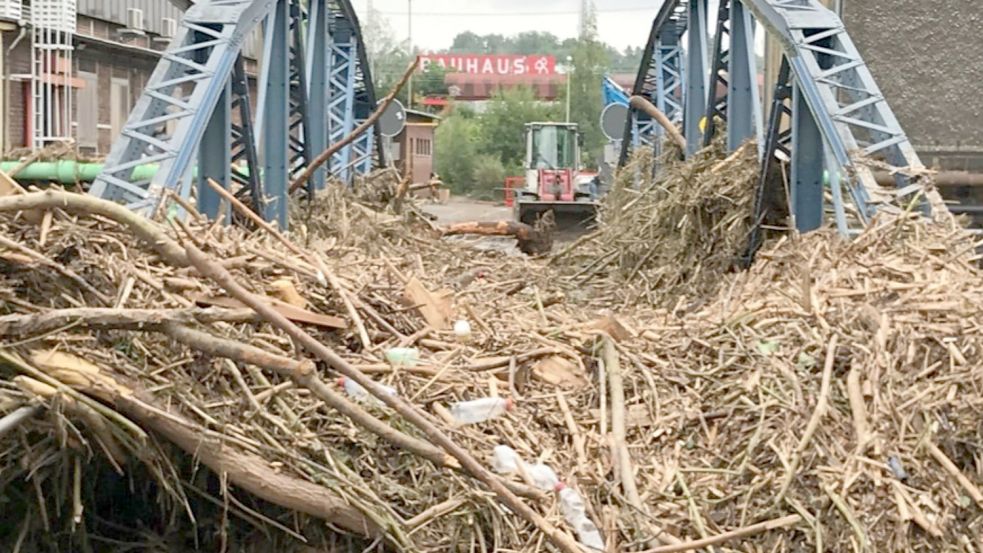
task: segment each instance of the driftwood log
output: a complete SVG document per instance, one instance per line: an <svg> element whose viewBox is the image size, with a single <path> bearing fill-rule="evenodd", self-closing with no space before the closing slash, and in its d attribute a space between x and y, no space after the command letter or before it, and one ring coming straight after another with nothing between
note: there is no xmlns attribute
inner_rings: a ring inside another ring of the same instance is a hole
<svg viewBox="0 0 983 553"><path fill-rule="evenodd" d="M548 253L552 249L553 237L549 229L541 229L523 223L512 221L484 222L473 221L456 223L446 227L441 230L443 236L460 235L505 236L511 236L516 238L519 249L527 255L542 255Z"/></svg>
<svg viewBox="0 0 983 553"><path fill-rule="evenodd" d="M254 454L235 450L223 444L220 436L214 435L187 418L160 405L155 405L147 394L128 383L123 383L118 376L106 369L63 354L47 354L41 353L32 362L40 371L80 392L114 405L116 409L142 426L163 436L187 453L194 456L216 473L226 475L231 483L260 498L288 509L310 515L360 535L372 537L381 535L382 529L373 521L329 489L279 472L268 461ZM21 387L44 399L51 399L59 392L55 389L22 376L15 379Z"/></svg>

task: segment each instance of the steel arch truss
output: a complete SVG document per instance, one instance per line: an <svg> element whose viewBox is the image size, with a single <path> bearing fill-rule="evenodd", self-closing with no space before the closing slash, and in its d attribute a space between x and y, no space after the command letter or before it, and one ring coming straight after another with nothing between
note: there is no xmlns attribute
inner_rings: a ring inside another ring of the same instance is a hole
<svg viewBox="0 0 983 553"><path fill-rule="evenodd" d="M845 233L849 231L842 190L846 190L859 223L865 224L877 209L893 210L899 198L924 193L924 209L946 210L938 193L906 178L904 170L896 172L896 190L877 186L871 169L857 161L858 156L872 157L915 173L923 166L839 18L816 0L724 0L720 2L709 71L706 56L706 0L667 0L655 20L633 93L646 96L670 116L676 106L665 102L678 97L665 89L674 83L660 67L661 37L681 37L680 23L686 28L684 61L678 67L686 67L682 99L682 126L690 155L700 146L709 143L715 131L715 117L727 123L728 147L731 151L750 138L757 138L765 172L777 151L786 150L790 159L790 183L793 213L799 230L816 229L823 221L827 186L838 227ZM771 106L767 137L762 126L753 46L755 22L779 40L784 51L785 81L779 83L780 101ZM640 114L632 115L622 146L622 165L631 149L652 142L657 133L648 131ZM783 131L782 120L787 117L788 132Z"/></svg>
<svg viewBox="0 0 983 553"><path fill-rule="evenodd" d="M371 85L357 18L348 0L199 0L186 11L176 36L163 55L89 193L124 203L133 209L146 213L158 208L166 189L187 197L191 192L192 175L197 174L199 206L208 216L218 213L218 198L204 182L210 178L228 188L233 181L240 186L238 193L266 218L286 227L288 184L316 154L346 134L367 117L375 105L375 93ZM366 172L383 157L372 128L336 157L348 160L343 164L333 159L330 168L317 172L308 184L308 192L323 186L331 171L349 181L353 172ZM262 23L264 44L259 73L257 108L254 115L249 99L249 82L241 57L242 43ZM137 182L131 177L134 167L155 163L157 170L149 182Z"/></svg>
<svg viewBox="0 0 983 553"><path fill-rule="evenodd" d="M684 111L685 59L682 41L688 22L688 8L684 0L665 0L653 24L631 95L644 97L664 113L675 123L682 124ZM652 147L659 150L665 131L645 113L631 110L626 126L619 163L624 165L631 150L640 147Z"/></svg>

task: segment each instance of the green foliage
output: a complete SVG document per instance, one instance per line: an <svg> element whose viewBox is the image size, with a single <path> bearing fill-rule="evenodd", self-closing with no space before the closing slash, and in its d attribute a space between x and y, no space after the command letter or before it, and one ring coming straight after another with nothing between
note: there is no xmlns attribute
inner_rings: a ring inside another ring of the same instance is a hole
<svg viewBox="0 0 983 553"><path fill-rule="evenodd" d="M469 194L484 199L492 200L501 197L499 190L503 188L504 184L504 180L507 175L505 168L499 159L489 155L479 155L474 162L474 175L473 186Z"/></svg>
<svg viewBox="0 0 983 553"><path fill-rule="evenodd" d="M537 102L532 90L524 87L498 91L489 103L485 112L480 117L480 133L479 152L499 159L504 167L512 173L521 171L525 154L525 142L524 127L527 123L539 121L559 121L562 117L559 106Z"/></svg>
<svg viewBox="0 0 983 553"><path fill-rule="evenodd" d="M448 90L444 80L448 70L437 64L430 64L424 72L415 77L414 82L414 97L418 98L422 96L447 96Z"/></svg>
<svg viewBox="0 0 983 553"><path fill-rule="evenodd" d="M445 119L437 128L435 136L435 159L436 169L443 181L454 193L463 193L469 191L473 185L475 170L475 159L477 155L477 150L475 142L477 123L473 118L462 114L455 114Z"/></svg>

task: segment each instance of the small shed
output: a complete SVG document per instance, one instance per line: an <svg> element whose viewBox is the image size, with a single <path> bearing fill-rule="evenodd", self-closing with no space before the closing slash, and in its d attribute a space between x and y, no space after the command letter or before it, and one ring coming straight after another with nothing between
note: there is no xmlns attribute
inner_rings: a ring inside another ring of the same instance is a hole
<svg viewBox="0 0 983 553"><path fill-rule="evenodd" d="M434 144L435 131L441 117L428 113L412 109L406 109L406 123L403 131L394 138L394 149L398 154L396 164L402 175L411 175L411 184L428 182L434 166L435 153Z"/></svg>

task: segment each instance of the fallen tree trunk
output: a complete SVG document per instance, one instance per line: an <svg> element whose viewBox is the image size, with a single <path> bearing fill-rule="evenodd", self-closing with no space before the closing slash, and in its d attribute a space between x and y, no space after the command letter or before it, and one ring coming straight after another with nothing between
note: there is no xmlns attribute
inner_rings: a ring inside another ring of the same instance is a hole
<svg viewBox="0 0 983 553"><path fill-rule="evenodd" d="M0 336L25 335L37 335L60 329L68 325L78 325L90 328L123 329L139 329L156 326L165 323L191 324L195 322L205 324L220 322L255 322L261 320L253 310L247 308L237 309L213 308L158 309L86 308L72 308L51 310L28 314L16 314L0 316Z"/></svg>
<svg viewBox="0 0 983 553"><path fill-rule="evenodd" d="M667 116L646 98L639 96L632 96L630 100L630 104L632 108L643 112L650 116L664 128L671 139L684 151L686 150L686 140L680 132Z"/></svg>
<svg viewBox="0 0 983 553"><path fill-rule="evenodd" d="M195 457L217 474L226 475L232 484L262 499L291 510L307 514L363 536L375 537L383 534L379 525L345 500L325 487L285 474L258 455L235 450L223 444L219 437L212 436L203 428L179 414L152 403L143 392L121 382L115 374L104 368L65 354L51 355L41 353L33 359L37 369L76 390L114 405L119 411L145 428L163 436L188 454ZM58 391L50 387L50 392L44 392L35 386L30 388L48 400Z"/></svg>
<svg viewBox="0 0 983 553"><path fill-rule="evenodd" d="M540 255L548 253L552 249L553 237L549 230L541 230L523 223L511 221L485 222L472 221L453 224L440 230L443 236L460 235L505 236L511 236L516 238L520 250L527 255Z"/></svg>

